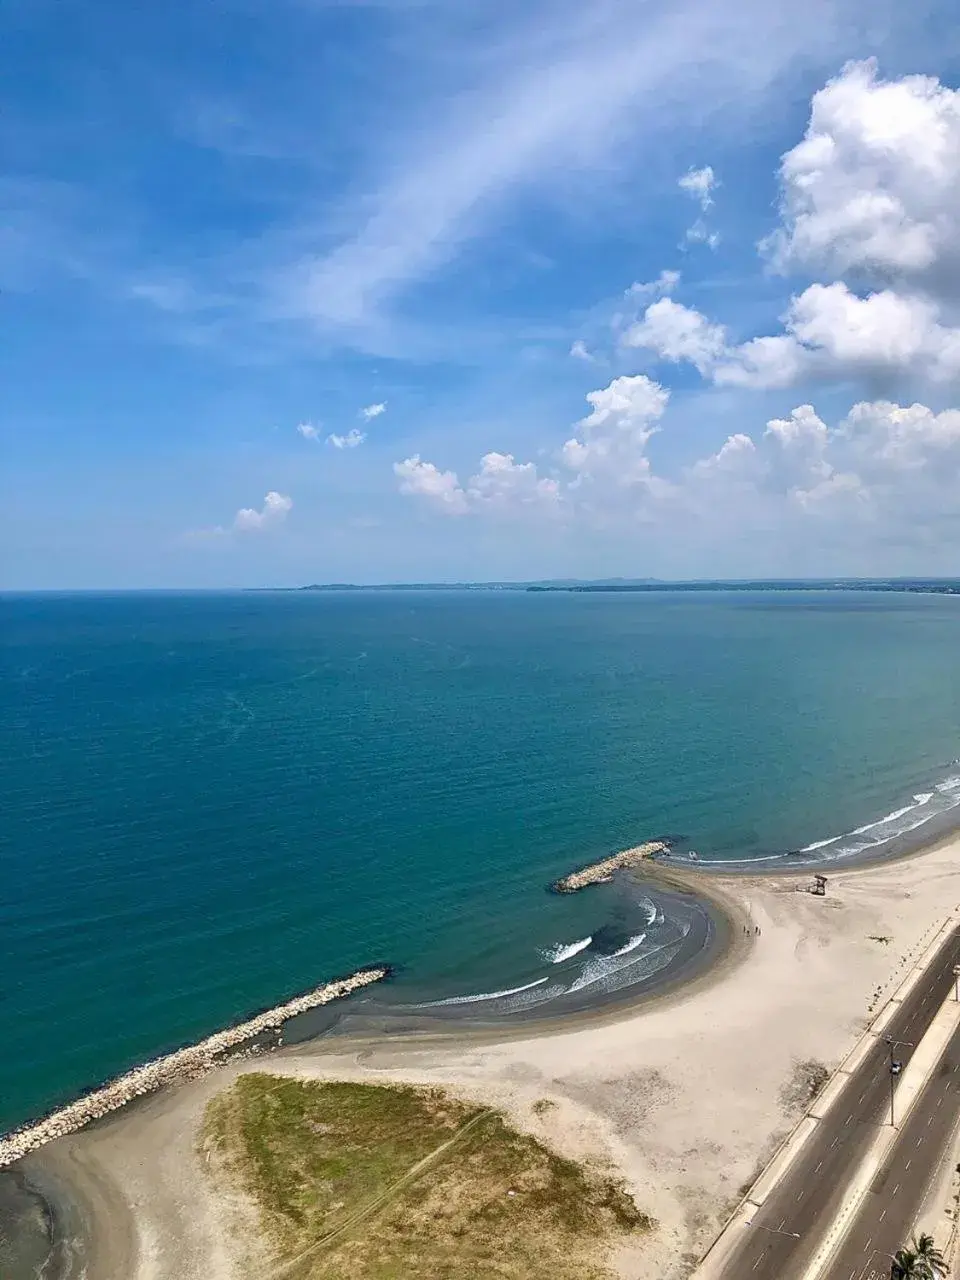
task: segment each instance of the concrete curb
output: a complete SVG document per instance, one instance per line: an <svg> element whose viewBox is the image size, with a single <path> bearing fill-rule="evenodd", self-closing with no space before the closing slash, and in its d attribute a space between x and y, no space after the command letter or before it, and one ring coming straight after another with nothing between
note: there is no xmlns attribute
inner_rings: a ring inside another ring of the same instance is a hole
<svg viewBox="0 0 960 1280"><path fill-rule="evenodd" d="M960 904L943 921L931 941L848 1053L736 1207L704 1254L690 1280L711 1280L722 1272L732 1251L740 1241L739 1228L749 1223L798 1157L812 1134L829 1113L850 1077L883 1034L903 1001L938 955L960 918Z"/></svg>

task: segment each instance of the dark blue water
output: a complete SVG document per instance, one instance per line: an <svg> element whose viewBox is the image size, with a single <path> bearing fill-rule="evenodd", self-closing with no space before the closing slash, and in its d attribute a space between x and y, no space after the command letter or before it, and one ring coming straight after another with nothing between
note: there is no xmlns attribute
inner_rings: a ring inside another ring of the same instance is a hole
<svg viewBox="0 0 960 1280"><path fill-rule="evenodd" d="M2 768L3 846L0 855L0 1129L119 1069L327 978L382 959L404 966L394 998L414 1002L532 986L517 1002L578 984L603 988L611 971L669 956L683 922L614 887L566 898L544 893L548 882L577 865L660 834L678 834L708 859L760 858L841 837L810 856L846 856L960 803L960 600L933 596L802 594L598 596L504 593L269 594L34 597L3 600ZM560 946L604 935L606 959L590 946L553 965Z"/></svg>

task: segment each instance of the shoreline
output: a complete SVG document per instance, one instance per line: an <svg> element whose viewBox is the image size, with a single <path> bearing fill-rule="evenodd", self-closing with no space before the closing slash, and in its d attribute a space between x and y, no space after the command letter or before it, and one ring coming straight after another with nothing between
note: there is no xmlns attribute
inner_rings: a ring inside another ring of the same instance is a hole
<svg viewBox="0 0 960 1280"><path fill-rule="evenodd" d="M361 1028L347 1011L342 1029L302 1043L290 1043L250 1064L231 1061L194 1082L165 1089L28 1158L18 1170L33 1189L58 1203L55 1220L81 1224L90 1280L233 1280L228 1231L203 1177L192 1138L207 1101L246 1069L306 1079L348 1079L435 1085L497 1107L564 1154L612 1163L626 1177L638 1204L661 1222L648 1262L627 1273L639 1280L681 1280L663 1260L694 1256L721 1224L728 1209L795 1119L791 1080L806 1060L836 1064L869 1019L882 990L890 993L960 894L960 841L941 835L933 845L835 873L824 900L803 891L806 873L704 874L703 869L662 863L625 873L640 884L654 882L707 899L725 924L691 968L641 994L595 1002L586 1010L481 1023L459 1018L407 1030ZM141 1251L159 1232L162 1239L188 1238L190 1263L169 1271ZM540 1097L553 1101L549 1113L533 1110Z"/></svg>
<svg viewBox="0 0 960 1280"><path fill-rule="evenodd" d="M691 1258L704 1248L747 1183L796 1120L796 1072L807 1062L839 1062L870 1019L881 991L889 995L960 897L960 841L941 838L936 845L874 866L847 867L834 878L824 899L802 892L805 875L706 876L693 867L645 866L638 876L707 895L729 924L702 966L631 1000L611 1000L574 1013L480 1024L459 1020L405 1031L351 1030L284 1047L253 1063L229 1062L200 1080L166 1089L28 1158L21 1173L41 1194L68 1198L87 1238L88 1280L231 1280L230 1230L204 1181L193 1139L206 1102L245 1070L265 1070L280 1076L436 1085L503 1110L563 1154L610 1163L627 1178L638 1205L661 1223L650 1253L624 1274L636 1280L680 1280L669 1259ZM188 1241L190 1262L166 1269L143 1241L171 1240L175 1253L181 1236ZM544 1097L553 1103L547 1112L534 1106ZM761 933L743 933L749 920Z"/></svg>
<svg viewBox="0 0 960 1280"><path fill-rule="evenodd" d="M207 1074L230 1057L258 1054L266 1047L260 1044L262 1036L279 1035L283 1026L293 1017L342 998L390 976L390 966L383 965L361 969L350 975L328 982L171 1052L149 1060L99 1085L83 1091L75 1099L17 1127L0 1136L0 1169L8 1167L52 1141L79 1131L89 1124L125 1107L131 1102L166 1087Z"/></svg>
<svg viewBox="0 0 960 1280"><path fill-rule="evenodd" d="M891 865L936 853L960 837L960 805L874 850L840 860L789 864L792 854L776 855L776 864L745 859L734 864L707 860L690 861L670 853L669 841L649 841L559 877L549 888L584 877L583 883L559 892L575 894L618 875L640 885L645 881L692 898L707 912L713 930L701 946L645 978L608 993L596 993L582 1002L554 1001L562 1007L551 1011L501 1012L485 1019L467 1010L440 1016L430 1010L429 1002L416 1006L383 1007L369 1018L385 1025L364 1032L348 1025L366 1017L347 1004L332 1025L291 1041L297 1045L387 1035L409 1039L513 1039L530 1034L560 1034L577 1026L617 1020L653 1003L701 989L720 978L728 965L750 949L748 936L739 934L745 919L735 896L720 887L760 878L773 882L802 877L812 880L817 867L830 877ZM284 1053L281 1046L255 1041L265 1028L249 1030L258 1020L271 1019L269 1031L293 1030L305 1011L289 1009L304 1000L310 1013L365 986L388 978L396 971L392 965L367 965L352 974L337 978L177 1049L134 1065L120 1075L78 1090L72 1097L0 1133L0 1171L27 1155L27 1149L11 1159L7 1145L144 1071L184 1053L200 1052L211 1040L245 1031L232 1047L231 1057L252 1048L262 1059ZM357 981L355 988L314 1000L316 995ZM176 1084L174 1080L148 1086L144 1094ZM141 1094L134 1091L119 1107L130 1106ZM102 1118L94 1113L78 1127ZM222 1063L212 1062L203 1070L216 1069ZM409 1026L416 1018L423 1026Z"/></svg>

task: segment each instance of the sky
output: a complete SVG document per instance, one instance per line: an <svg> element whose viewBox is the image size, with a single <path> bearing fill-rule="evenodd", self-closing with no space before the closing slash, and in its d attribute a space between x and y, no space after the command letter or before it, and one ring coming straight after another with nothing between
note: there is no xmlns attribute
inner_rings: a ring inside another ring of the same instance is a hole
<svg viewBox="0 0 960 1280"><path fill-rule="evenodd" d="M803 5L685 0L220 0L135 6L107 0L9 0L0 65L7 100L0 121L0 299L3 339L0 391L0 586L8 590L242 586L627 576L668 578L960 574L960 18L941 0L808 0Z"/></svg>

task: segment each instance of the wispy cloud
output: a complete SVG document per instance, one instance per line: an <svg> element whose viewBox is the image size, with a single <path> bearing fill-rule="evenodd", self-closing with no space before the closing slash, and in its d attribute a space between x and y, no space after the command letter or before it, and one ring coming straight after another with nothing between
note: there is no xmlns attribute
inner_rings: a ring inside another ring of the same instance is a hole
<svg viewBox="0 0 960 1280"><path fill-rule="evenodd" d="M678 186L698 202L703 212L707 211L713 204L712 192L718 184L712 165L707 165L698 169L692 168L678 180Z"/></svg>
<svg viewBox="0 0 960 1280"><path fill-rule="evenodd" d="M327 443L339 450L352 449L357 448L365 442L366 434L354 428L345 434L332 433L327 436Z"/></svg>
<svg viewBox="0 0 960 1280"><path fill-rule="evenodd" d="M360 410L360 415L364 420L368 422L380 416L386 411L387 407L386 401L368 405Z"/></svg>
<svg viewBox="0 0 960 1280"><path fill-rule="evenodd" d="M426 129L422 113L411 131L394 133L391 158L356 194L353 222L360 228L328 250L303 257L286 271L282 284L288 310L329 326L358 328L370 323L398 294L427 277L488 226L507 199L534 187L541 195L553 178L608 162L633 163L652 140L729 103L747 104L787 69L798 53L833 47L839 22L855 20L856 2L842 16L825 0L785 11L756 0L723 7L710 0L689 0L674 6L637 5L626 0L601 0L588 7L561 2L537 7L536 24L549 12L550 41L529 32L486 51L487 74L433 114L437 124ZM707 199L712 185L696 172L700 199ZM630 147L620 150L629 123Z"/></svg>

